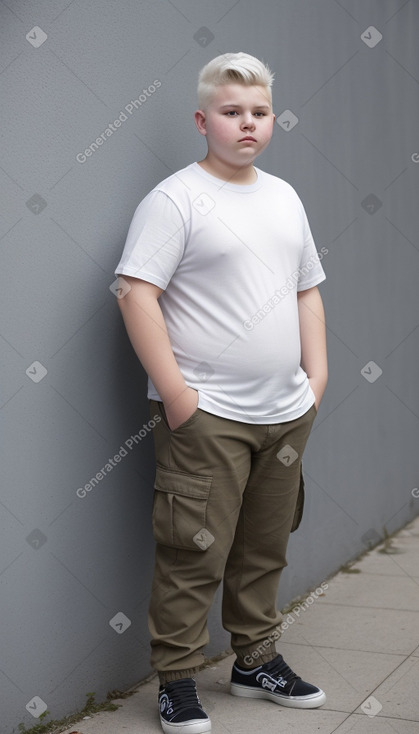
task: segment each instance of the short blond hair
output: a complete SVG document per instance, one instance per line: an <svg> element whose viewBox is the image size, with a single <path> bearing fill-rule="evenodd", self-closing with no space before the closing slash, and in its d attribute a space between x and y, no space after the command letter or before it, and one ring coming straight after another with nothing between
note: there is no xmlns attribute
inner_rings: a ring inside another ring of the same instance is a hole
<svg viewBox="0 0 419 734"><path fill-rule="evenodd" d="M266 87L268 100L272 103L272 95L271 91L274 75L266 64L255 57L243 52L236 53L226 53L216 57L206 64L200 71L198 81L198 104L200 109L204 109L211 101L217 87L231 83L238 83L248 86L254 85Z"/></svg>

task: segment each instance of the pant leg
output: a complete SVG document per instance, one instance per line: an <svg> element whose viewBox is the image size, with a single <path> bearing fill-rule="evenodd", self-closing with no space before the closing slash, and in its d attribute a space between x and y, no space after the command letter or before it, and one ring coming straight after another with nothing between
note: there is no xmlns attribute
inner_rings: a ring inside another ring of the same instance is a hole
<svg viewBox="0 0 419 734"><path fill-rule="evenodd" d="M253 456L250 474L244 493L234 541L229 554L224 575L223 604L223 625L232 634L232 646L242 663L255 666L276 657L275 640L280 637L277 628L282 618L276 607L277 592L282 569L287 565L286 551L295 511L300 483L301 459L316 413L314 405L305 415L291 422L267 427L268 433L265 443L259 452Z"/></svg>
<svg viewBox="0 0 419 734"><path fill-rule="evenodd" d="M208 642L207 616L217 588L223 576L226 560L233 541L242 500L242 495L248 479L251 465L251 454L257 447L253 429L262 436L263 427L249 426L215 416L198 409L189 420L173 431L168 428L162 404L152 401L152 412L162 418L153 431L157 466L153 512L153 530L156 542L155 566L149 613L152 652L151 661L163 682L192 675L204 660L202 650Z"/></svg>

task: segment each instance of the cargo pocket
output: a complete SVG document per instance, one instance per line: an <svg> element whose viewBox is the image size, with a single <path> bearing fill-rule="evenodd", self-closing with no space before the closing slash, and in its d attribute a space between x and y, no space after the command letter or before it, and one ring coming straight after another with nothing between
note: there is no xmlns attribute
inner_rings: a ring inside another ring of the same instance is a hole
<svg viewBox="0 0 419 734"><path fill-rule="evenodd" d="M207 505L213 477L191 474L177 470L168 469L157 464L156 473L152 521L154 539L158 544L180 549L198 551L206 550L213 540L213 536L206 528Z"/></svg>
<svg viewBox="0 0 419 734"><path fill-rule="evenodd" d="M300 476L300 482L295 512L291 529L291 532L294 532L299 526L301 522L303 514L304 503L305 499L304 481L302 469L301 465Z"/></svg>

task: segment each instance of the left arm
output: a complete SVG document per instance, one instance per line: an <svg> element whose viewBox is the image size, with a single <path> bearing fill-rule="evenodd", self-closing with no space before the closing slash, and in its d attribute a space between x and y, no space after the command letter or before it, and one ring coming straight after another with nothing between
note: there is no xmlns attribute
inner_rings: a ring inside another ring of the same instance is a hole
<svg viewBox="0 0 419 734"><path fill-rule="evenodd" d="M317 286L297 293L299 318L301 347L301 365L307 374L310 384L315 396L315 404L318 408L327 384L328 374L327 361L326 338L325 315L321 296Z"/></svg>

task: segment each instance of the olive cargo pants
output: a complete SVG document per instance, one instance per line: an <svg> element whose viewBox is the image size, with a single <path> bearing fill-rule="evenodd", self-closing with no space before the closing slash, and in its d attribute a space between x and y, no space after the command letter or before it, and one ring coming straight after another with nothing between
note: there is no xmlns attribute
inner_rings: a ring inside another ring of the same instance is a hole
<svg viewBox="0 0 419 734"><path fill-rule="evenodd" d="M297 525L302 514L303 489L301 459L316 413L314 405L300 418L282 424L260 425L241 423L213 415L199 409L181 426L172 431L168 427L162 402L150 401L152 413L162 417L153 430L156 459L156 473L153 512L153 531L156 544L155 566L149 613L152 652L151 661L162 682L193 676L204 660L203 649L208 642L207 616L219 583L223 579L222 623L231 635L231 645L240 662L265 640L265 654L259 655L257 665L276 657L275 642L266 642L282 619L275 607L281 570L286 566L286 550L290 533Z"/></svg>

